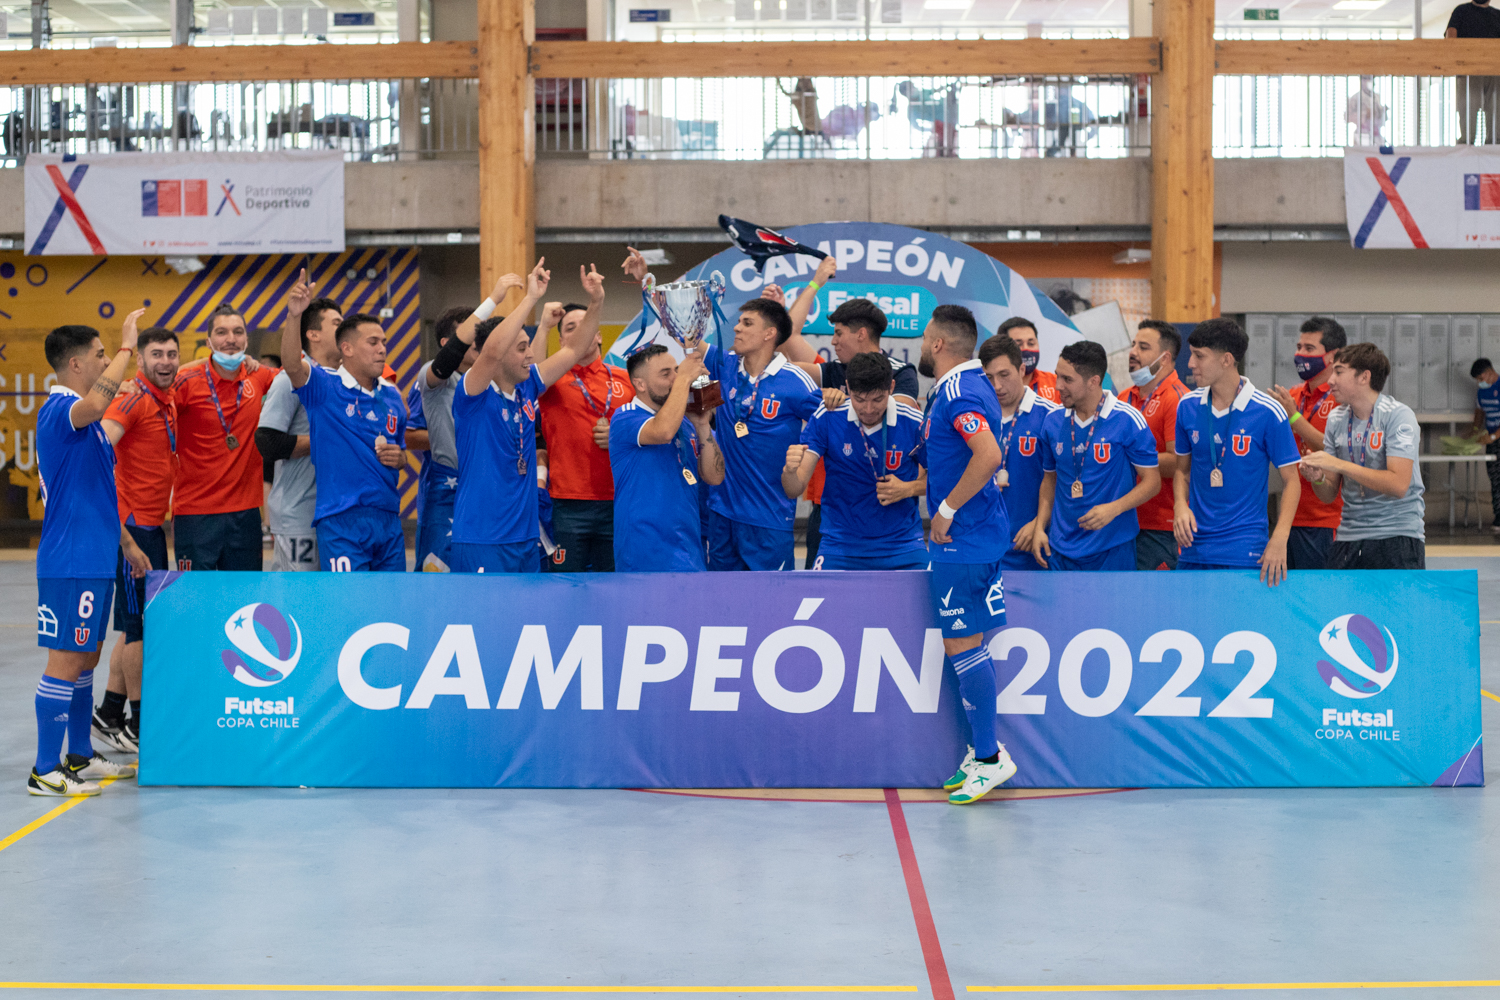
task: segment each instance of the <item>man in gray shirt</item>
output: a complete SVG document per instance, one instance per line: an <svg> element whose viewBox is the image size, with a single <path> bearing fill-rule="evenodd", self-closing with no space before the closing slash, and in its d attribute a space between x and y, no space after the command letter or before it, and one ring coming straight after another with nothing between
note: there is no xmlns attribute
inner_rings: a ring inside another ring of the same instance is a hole
<svg viewBox="0 0 1500 1000"><path fill-rule="evenodd" d="M1337 406L1327 419L1323 450L1304 455L1301 471L1319 497L1327 504L1342 490L1343 502L1341 522L1327 558L1326 569L1425 569L1425 514L1424 487L1417 462L1420 434L1413 410L1381 392L1391 369L1388 357L1372 343L1360 343L1339 349L1328 381Z"/></svg>
<svg viewBox="0 0 1500 1000"><path fill-rule="evenodd" d="M266 465L272 467L272 485L267 502L269 525L274 538L274 571L314 571L320 568L313 520L316 496L315 470L310 455L309 418L284 371L275 377L264 397L255 441ZM302 350L310 360L333 372L341 362L334 334L343 317L339 305L330 299L320 298L311 302L300 318ZM300 322L289 314L287 322Z"/></svg>

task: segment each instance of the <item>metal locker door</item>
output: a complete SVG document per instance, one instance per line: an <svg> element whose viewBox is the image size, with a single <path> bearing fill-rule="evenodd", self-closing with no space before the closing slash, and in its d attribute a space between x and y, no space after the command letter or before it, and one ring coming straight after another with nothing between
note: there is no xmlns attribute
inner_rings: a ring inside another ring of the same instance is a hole
<svg viewBox="0 0 1500 1000"><path fill-rule="evenodd" d="M1366 314L1362 319L1362 340L1375 344L1394 364L1392 337L1393 320L1389 314ZM1351 343L1355 342L1351 337Z"/></svg>
<svg viewBox="0 0 1500 1000"><path fill-rule="evenodd" d="M1500 315L1493 314L1479 316L1481 337L1480 344L1481 356L1488 358L1496 365L1500 365Z"/></svg>
<svg viewBox="0 0 1500 1000"><path fill-rule="evenodd" d="M1429 315L1421 316L1419 412L1436 414L1450 412L1448 378L1451 317L1447 315Z"/></svg>
<svg viewBox="0 0 1500 1000"><path fill-rule="evenodd" d="M1351 344L1363 342L1365 338L1363 332L1363 316L1356 314L1340 314L1333 317L1335 321L1342 325L1345 331L1347 343Z"/></svg>
<svg viewBox="0 0 1500 1000"><path fill-rule="evenodd" d="M1449 410L1455 412L1470 412L1475 406L1477 385L1469 374L1472 364L1479 356L1480 328L1480 317L1471 315L1458 315L1451 318L1449 392Z"/></svg>
<svg viewBox="0 0 1500 1000"><path fill-rule="evenodd" d="M1393 317L1393 351L1390 356L1392 361L1391 395L1416 411L1420 411L1419 399L1420 373L1419 363L1420 357L1419 341L1420 337L1421 317L1414 315L1398 315Z"/></svg>
<svg viewBox="0 0 1500 1000"><path fill-rule="evenodd" d="M1247 314L1245 327L1249 340L1245 362L1245 375L1257 388L1267 388L1274 378L1275 350L1275 316L1267 314Z"/></svg>
<svg viewBox="0 0 1500 1000"><path fill-rule="evenodd" d="M1275 365L1273 375L1274 383L1288 388L1301 383L1295 367L1294 355L1300 326L1304 319L1300 314L1280 314L1275 317L1276 328L1275 337ZM1270 384L1254 383L1258 389L1270 389Z"/></svg>

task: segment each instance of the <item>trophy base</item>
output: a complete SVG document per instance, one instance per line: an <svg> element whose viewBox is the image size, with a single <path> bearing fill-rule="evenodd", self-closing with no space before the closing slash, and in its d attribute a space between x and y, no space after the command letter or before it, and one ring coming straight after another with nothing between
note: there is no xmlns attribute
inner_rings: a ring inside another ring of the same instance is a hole
<svg viewBox="0 0 1500 1000"><path fill-rule="evenodd" d="M701 385L695 384L690 390L690 398L686 408L689 412L702 413L713 411L724 402L719 381L708 381Z"/></svg>

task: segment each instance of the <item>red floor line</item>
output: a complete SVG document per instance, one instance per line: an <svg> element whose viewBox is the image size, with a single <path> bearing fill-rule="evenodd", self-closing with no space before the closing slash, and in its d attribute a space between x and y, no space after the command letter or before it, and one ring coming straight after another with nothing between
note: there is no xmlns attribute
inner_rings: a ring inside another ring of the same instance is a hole
<svg viewBox="0 0 1500 1000"><path fill-rule="evenodd" d="M886 788L884 795L923 955L934 1000L954 1000L954 992L948 973L908 829L898 791L893 788Z"/></svg>

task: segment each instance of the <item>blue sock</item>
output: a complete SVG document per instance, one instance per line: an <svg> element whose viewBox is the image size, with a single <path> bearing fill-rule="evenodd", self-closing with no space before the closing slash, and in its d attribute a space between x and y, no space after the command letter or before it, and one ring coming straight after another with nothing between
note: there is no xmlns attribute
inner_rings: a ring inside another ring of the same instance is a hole
<svg viewBox="0 0 1500 1000"><path fill-rule="evenodd" d="M70 714L70 706L74 689L71 683L44 675L40 680L35 697L38 737L38 747L35 768L38 773L44 775L56 769L59 764L64 736L67 730Z"/></svg>
<svg viewBox="0 0 1500 1000"><path fill-rule="evenodd" d="M93 706L92 688L94 671L91 669L80 674L73 688L67 728L69 754L92 758L94 752L91 743L91 729Z"/></svg>
<svg viewBox="0 0 1500 1000"><path fill-rule="evenodd" d="M949 658L958 677L959 689L971 730L976 760L986 758L998 753L996 704L997 694L996 676L992 660L985 644L974 649Z"/></svg>

